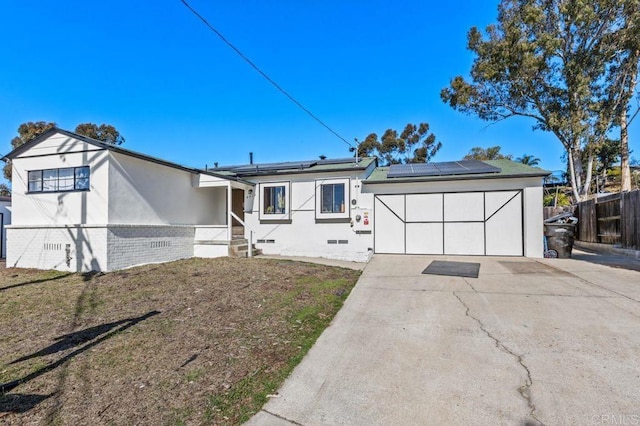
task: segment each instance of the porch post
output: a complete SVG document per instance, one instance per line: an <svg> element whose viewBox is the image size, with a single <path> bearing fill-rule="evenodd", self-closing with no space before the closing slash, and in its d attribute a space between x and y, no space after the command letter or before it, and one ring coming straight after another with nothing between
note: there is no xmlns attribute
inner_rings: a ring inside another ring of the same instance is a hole
<svg viewBox="0 0 640 426"><path fill-rule="evenodd" d="M233 222L231 214L232 210L232 193L231 182L227 182L227 220L228 230L227 228L228 236L228 241L232 241L232 230Z"/></svg>

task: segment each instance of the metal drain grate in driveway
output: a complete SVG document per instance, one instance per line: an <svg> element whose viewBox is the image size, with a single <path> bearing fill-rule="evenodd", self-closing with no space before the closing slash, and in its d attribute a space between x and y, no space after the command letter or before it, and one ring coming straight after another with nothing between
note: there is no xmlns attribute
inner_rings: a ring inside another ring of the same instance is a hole
<svg viewBox="0 0 640 426"><path fill-rule="evenodd" d="M480 267L480 263L459 262L447 261L438 261L436 260L431 262L428 266L422 273L423 274L439 275L472 278L478 278Z"/></svg>

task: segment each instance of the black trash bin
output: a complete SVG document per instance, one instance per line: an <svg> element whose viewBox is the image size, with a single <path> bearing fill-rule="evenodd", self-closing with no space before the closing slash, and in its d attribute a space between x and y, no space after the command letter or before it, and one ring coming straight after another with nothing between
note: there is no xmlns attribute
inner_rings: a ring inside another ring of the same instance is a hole
<svg viewBox="0 0 640 426"><path fill-rule="evenodd" d="M558 255L558 258L571 258L572 251L575 235L575 231L576 225L572 223L548 223L544 225L544 234L547 239L548 249L557 251Z"/></svg>

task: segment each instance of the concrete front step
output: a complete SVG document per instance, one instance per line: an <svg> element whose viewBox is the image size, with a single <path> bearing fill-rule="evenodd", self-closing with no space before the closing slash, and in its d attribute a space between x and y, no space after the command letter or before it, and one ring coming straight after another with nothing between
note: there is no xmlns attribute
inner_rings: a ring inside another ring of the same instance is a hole
<svg viewBox="0 0 640 426"><path fill-rule="evenodd" d="M244 258L248 257L248 251L246 250L240 250L231 255L230 253L229 257L235 257ZM262 254L262 250L254 248L252 255L253 256L257 256Z"/></svg>
<svg viewBox="0 0 640 426"><path fill-rule="evenodd" d="M236 240L232 240L229 244L229 248L228 253L229 257L248 257L249 244L247 239L238 239ZM252 246L253 251L253 255L257 255L262 254L261 250L255 248L255 245Z"/></svg>

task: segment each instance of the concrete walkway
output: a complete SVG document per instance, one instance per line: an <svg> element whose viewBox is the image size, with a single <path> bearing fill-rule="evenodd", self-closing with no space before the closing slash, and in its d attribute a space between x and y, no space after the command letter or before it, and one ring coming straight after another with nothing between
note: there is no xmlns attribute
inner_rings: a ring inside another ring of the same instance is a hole
<svg viewBox="0 0 640 426"><path fill-rule="evenodd" d="M411 425L470 424L637 424L640 419L640 273L579 260L466 257L448 257L376 255L368 265L342 310L279 391L248 424L253 425ZM420 272L434 259L482 263L478 279L424 275Z"/></svg>

